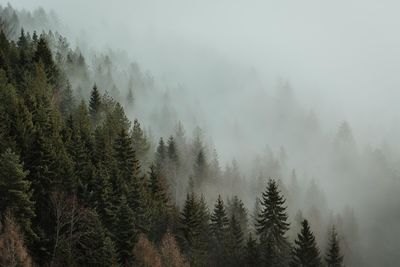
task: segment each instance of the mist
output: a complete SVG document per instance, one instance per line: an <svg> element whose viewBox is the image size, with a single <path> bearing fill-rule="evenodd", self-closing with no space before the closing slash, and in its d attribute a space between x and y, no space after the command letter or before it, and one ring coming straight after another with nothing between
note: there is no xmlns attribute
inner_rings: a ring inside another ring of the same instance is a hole
<svg viewBox="0 0 400 267"><path fill-rule="evenodd" d="M97 60L107 53L112 59L112 71L114 83L119 90L115 97L124 102L132 61L136 64L144 78L146 91L136 92L134 105L124 107L130 120L138 118L153 137L153 147L159 138L173 134L179 121L184 125L187 136L196 135L199 126L210 157L216 149L222 170L234 160L240 166L240 174L248 188L242 192L236 189L248 207L253 209L257 189L251 186L261 176L276 176L291 191L294 173L299 185L300 196L293 197L293 209L288 214L293 219L299 209L312 218L313 211L305 210L309 202L317 208L322 226L336 220L343 221L343 231L351 232L346 225L357 225L357 238L347 241L349 256L348 266L395 266L399 261L396 254L400 248L400 231L398 225L400 218L400 178L399 174L400 146L398 141L400 116L398 104L400 97L400 76L398 72L400 61L400 37L397 33L400 26L398 12L400 5L397 1L319 1L315 0L295 1L182 1L119 1L91 0L86 1L14 0L11 5L17 9L31 11L41 7L54 17L45 30L57 31L67 38L72 49L76 47L86 55L87 64L94 70ZM96 82L102 90L113 90L94 78L89 86ZM315 229L317 239L322 242L326 231ZM8 2L0 1L1 6L6 6ZM70 81L78 88L79 82ZM215 189L205 186L204 191ZM234 193L226 189L226 195Z"/></svg>

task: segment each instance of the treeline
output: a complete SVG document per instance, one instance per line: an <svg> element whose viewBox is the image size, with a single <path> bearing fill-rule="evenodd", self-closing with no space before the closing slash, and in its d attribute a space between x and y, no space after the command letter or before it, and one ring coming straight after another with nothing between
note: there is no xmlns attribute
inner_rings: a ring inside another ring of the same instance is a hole
<svg viewBox="0 0 400 267"><path fill-rule="evenodd" d="M321 254L307 220L302 220L302 228L293 245L286 236L289 226L285 203L276 181L269 179L254 216L250 216L242 201L237 197L229 198L226 205L220 195L210 211L205 197L197 192L212 176L213 164L208 164L200 139L196 139L189 154L183 143L183 132L172 135L166 143L161 138L155 152L151 150L148 138L137 120L131 125L122 106L107 94L101 95L96 85L92 88L89 101L77 100L65 75L48 45L45 35L27 34L22 30L17 42L9 41L2 30L0 36L0 211L1 220L0 261L3 266L256 266L341 266L343 261L336 232L332 227L327 253ZM187 169L193 170L187 180L179 181L177 173ZM177 199L182 195L187 197L180 209ZM193 160L183 161L181 156L192 154ZM192 162L192 167L182 166L182 162Z"/></svg>

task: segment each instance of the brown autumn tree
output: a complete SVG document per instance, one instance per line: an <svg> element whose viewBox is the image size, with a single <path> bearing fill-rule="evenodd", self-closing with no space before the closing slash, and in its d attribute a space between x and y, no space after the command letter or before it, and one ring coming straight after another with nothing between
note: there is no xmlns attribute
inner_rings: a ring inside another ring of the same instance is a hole
<svg viewBox="0 0 400 267"><path fill-rule="evenodd" d="M183 255L182 254L173 235L168 231L164 236L162 239L161 243L160 250L162 265L164 267L188 267L190 266Z"/></svg>
<svg viewBox="0 0 400 267"><path fill-rule="evenodd" d="M0 236L0 266L9 266L32 267L33 265L32 260L24 243L24 239L19 227L10 212L6 212L6 213L3 219L3 227L0 228L1 235Z"/></svg>
<svg viewBox="0 0 400 267"><path fill-rule="evenodd" d="M160 255L158 251L154 246L147 238L144 234L140 234L137 242L133 250L133 254L135 259L135 263L131 266L146 267L161 267L161 260Z"/></svg>

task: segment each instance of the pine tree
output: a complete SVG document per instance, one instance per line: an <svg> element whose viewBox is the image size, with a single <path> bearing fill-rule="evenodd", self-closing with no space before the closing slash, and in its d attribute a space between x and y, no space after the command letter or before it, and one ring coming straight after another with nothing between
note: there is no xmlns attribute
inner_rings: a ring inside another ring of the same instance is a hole
<svg viewBox="0 0 400 267"><path fill-rule="evenodd" d="M229 223L229 220L227 216L223 201L220 195L219 195L215 205L214 208L213 212L211 215L210 230L213 235L215 239L220 241L225 239Z"/></svg>
<svg viewBox="0 0 400 267"><path fill-rule="evenodd" d="M140 173L140 166L138 160L136 159L136 155L132 145L132 142L127 133L123 128L118 134L114 144L115 158L117 163L117 167L119 171L121 185L125 184L128 188L132 185L139 182L138 181Z"/></svg>
<svg viewBox="0 0 400 267"><path fill-rule="evenodd" d="M293 256L291 264L292 267L318 267L322 266L321 257L320 259L319 251L316 244L314 235L311 231L307 220L303 220L301 232L299 233L297 238L295 241L295 247L293 252Z"/></svg>
<svg viewBox="0 0 400 267"><path fill-rule="evenodd" d="M254 239L251 233L250 233L246 243L244 255L244 266L249 267L256 267L260 266L260 255L258 245L256 239Z"/></svg>
<svg viewBox="0 0 400 267"><path fill-rule="evenodd" d="M134 149L139 159L143 161L145 158L150 148L150 146L149 141L148 141L146 136L141 128L140 124L136 118L134 122L131 135L133 146Z"/></svg>
<svg viewBox="0 0 400 267"><path fill-rule="evenodd" d="M212 236L212 242L213 246L212 255L214 262L217 266L224 266L228 265L227 259L227 255L225 247L227 244L228 230L229 224L229 220L226 213L223 201L220 195L219 195L210 218L210 232Z"/></svg>
<svg viewBox="0 0 400 267"><path fill-rule="evenodd" d="M82 234L76 248L77 252L75 256L75 259L79 266L91 266L114 267L118 266L117 259L117 255L114 243L112 241L106 234L105 230L100 221L96 212L90 210L85 214L86 218L84 223L79 227L83 234Z"/></svg>
<svg viewBox="0 0 400 267"><path fill-rule="evenodd" d="M168 145L167 149L168 153L168 157L171 163L172 162L176 167L179 163L179 160L176 147L175 141L173 136L170 136L169 140L168 138Z"/></svg>
<svg viewBox="0 0 400 267"><path fill-rule="evenodd" d="M243 245L244 239L242 230L239 223L236 219L234 215L232 215L229 222L229 226L227 236L225 247L227 251L227 255L230 263L229 266L238 266L238 267L243 265Z"/></svg>
<svg viewBox="0 0 400 267"><path fill-rule="evenodd" d="M164 142L163 138L160 138L156 153L156 164L157 168L161 171L164 171L165 166L166 162L167 154L167 149Z"/></svg>
<svg viewBox="0 0 400 267"><path fill-rule="evenodd" d="M114 227L113 232L116 241L116 245L117 251L119 255L119 260L121 264L125 264L132 260L132 251L134 247L137 240L138 231L135 224L134 214L132 210L128 204L125 196L122 196L120 202L120 207L117 214L117 220Z"/></svg>
<svg viewBox="0 0 400 267"><path fill-rule="evenodd" d="M122 194L126 196L130 208L135 212L135 219L137 226L144 231L148 228L145 198L144 180L141 175L140 166L133 149L131 140L127 134L126 130L121 129L114 143L115 156L118 173L118 179L114 182L115 192L118 196Z"/></svg>
<svg viewBox="0 0 400 267"><path fill-rule="evenodd" d="M235 218L238 222L239 223L242 230L242 231L246 232L248 227L248 223L247 210L243 202L238 196L235 196L230 199L228 199L227 206L227 213L229 217L235 216Z"/></svg>
<svg viewBox="0 0 400 267"><path fill-rule="evenodd" d="M23 167L19 160L19 157L8 148L5 152L0 155L0 216L5 214L8 209L15 217L22 228L23 232L30 237L34 236L31 226L31 220L35 215L30 186L30 182L26 179L28 172L23 170Z"/></svg>
<svg viewBox="0 0 400 267"><path fill-rule="evenodd" d="M183 209L180 214L179 221L179 240L182 248L185 253L190 261L191 265L197 266L198 262L197 256L198 250L199 239L201 232L200 230L202 222L200 217L198 205L196 198L194 194L187 194Z"/></svg>
<svg viewBox="0 0 400 267"><path fill-rule="evenodd" d="M169 221L169 204L168 195L166 187L165 181L163 181L162 175L159 173L154 165L150 166L149 178L149 182L148 186L149 196L151 202L151 206L146 208L150 210L150 227L148 236L150 240L158 242L162 237L167 230L168 225Z"/></svg>
<svg viewBox="0 0 400 267"><path fill-rule="evenodd" d="M156 202L164 208L168 205L168 199L165 181L163 181L162 177L155 167L155 165L151 165L150 168L149 175L148 173L149 179L149 190L151 197L152 200Z"/></svg>
<svg viewBox="0 0 400 267"><path fill-rule="evenodd" d="M38 41L36 50L34 56L34 61L38 63L42 63L44 66L45 71L47 76L47 78L50 84L55 85L58 79L59 73L58 69L53 60L52 54L50 49L44 36L41 36L39 40Z"/></svg>
<svg viewBox="0 0 400 267"><path fill-rule="evenodd" d="M101 107L102 103L100 94L97 88L96 84L95 84L92 89L90 98L89 103L89 110L91 118L93 129L95 129L99 123L101 118Z"/></svg>
<svg viewBox="0 0 400 267"><path fill-rule="evenodd" d="M204 182L207 177L208 168L206 158L203 149L202 150L201 148L196 157L194 165L194 180L195 186L199 186Z"/></svg>
<svg viewBox="0 0 400 267"><path fill-rule="evenodd" d="M64 89L62 90L61 95L60 111L63 116L66 117L70 115L75 108L76 103L75 102L75 98L72 91L71 86L69 82L68 81Z"/></svg>
<svg viewBox="0 0 400 267"><path fill-rule="evenodd" d="M335 227L333 226L330 232L329 246L328 247L326 254L325 260L328 267L342 267L343 265L343 255L341 255L340 250L339 242L337 237L337 233Z"/></svg>
<svg viewBox="0 0 400 267"><path fill-rule="evenodd" d="M272 179L269 179L266 190L262 195L261 206L263 207L257 217L256 224L256 229L260 239L263 261L264 264L274 266L284 266L288 258L289 250L289 244L285 236L286 231L289 229L289 223L287 223L286 207L284 206L285 200L278 189L276 182Z"/></svg>

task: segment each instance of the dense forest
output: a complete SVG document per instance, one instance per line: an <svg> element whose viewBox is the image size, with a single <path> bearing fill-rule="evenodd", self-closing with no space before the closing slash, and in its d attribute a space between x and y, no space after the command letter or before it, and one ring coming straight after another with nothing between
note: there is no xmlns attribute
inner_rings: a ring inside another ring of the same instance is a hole
<svg viewBox="0 0 400 267"><path fill-rule="evenodd" d="M10 5L0 9L0 266L234 266L365 266L358 221L353 208L347 204L341 213L334 211L318 181L301 166L307 156L292 154L285 146L269 147L248 164L242 163L247 154L231 158L222 167L216 147L206 131L196 125L196 113L183 115L183 108L175 104L187 97L175 88L167 92L161 90L150 72L142 70L138 63L125 62L124 54L110 50L102 53L82 47L71 48L68 39L59 32L63 30L54 14L47 14L42 8L33 12L17 10ZM352 191L348 177L355 177L353 183L359 183L358 177L384 176L395 180L396 158L385 149L359 151L349 123L342 122L333 138L324 136L315 113L301 110L296 104L290 84L283 82L276 96L277 104L270 104L269 126L288 132L294 131L302 154L312 142L320 151L310 150L308 155L318 171L335 177L344 190ZM231 130L232 137L241 133L234 126ZM290 156L301 158L294 164ZM193 136L187 133L193 127ZM236 144L240 152L243 145ZM186 126L188 120L195 123Z"/></svg>

